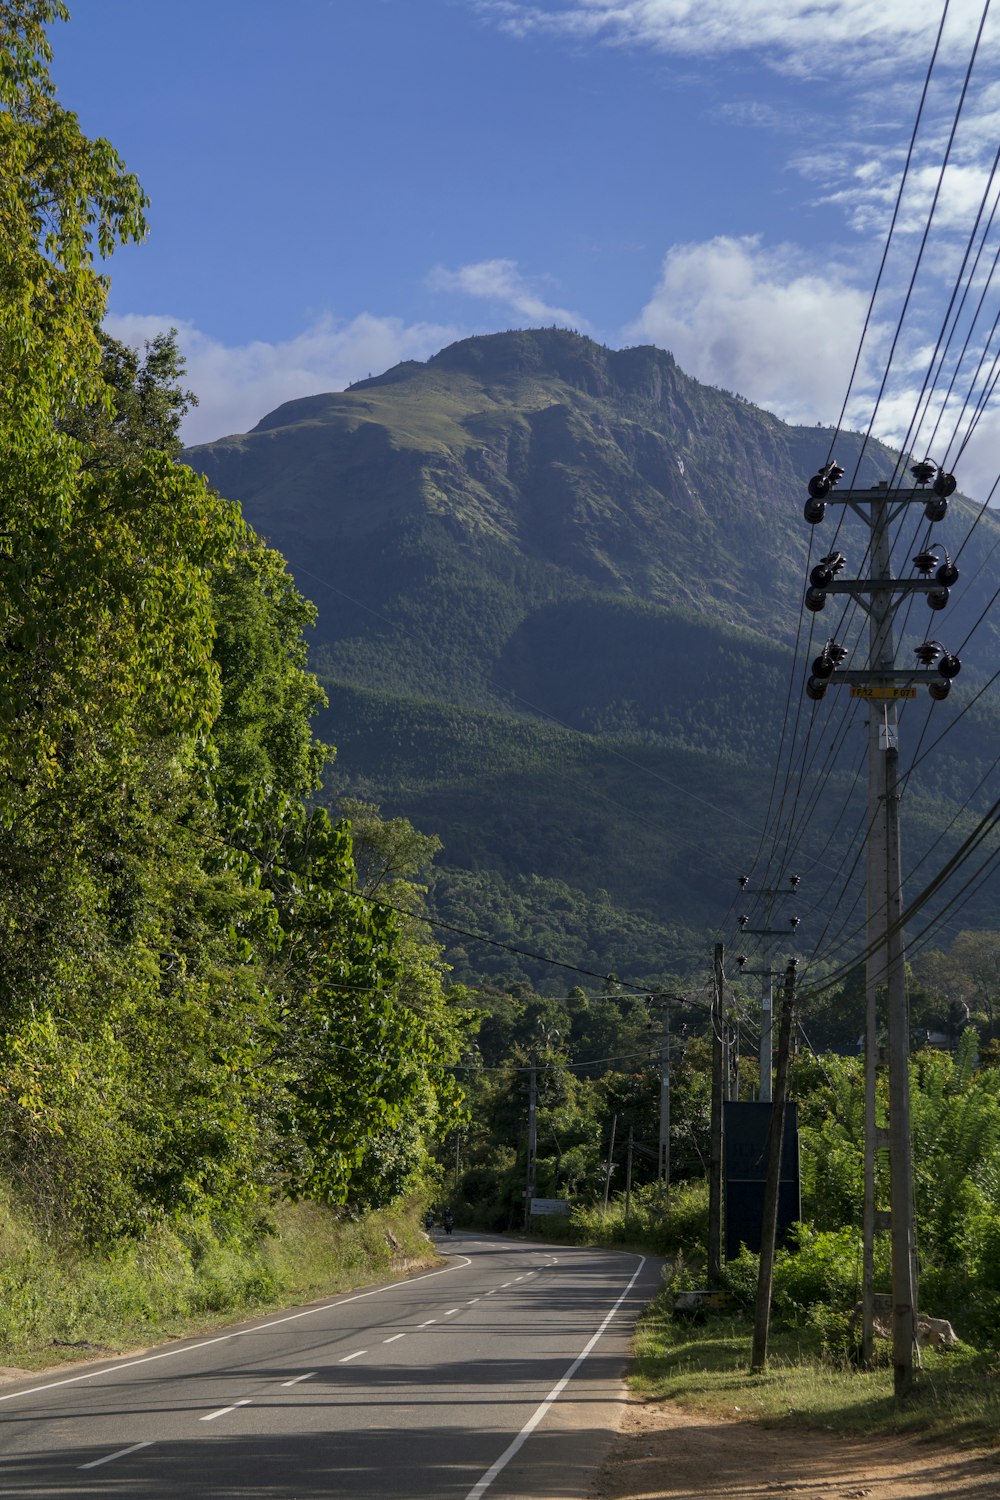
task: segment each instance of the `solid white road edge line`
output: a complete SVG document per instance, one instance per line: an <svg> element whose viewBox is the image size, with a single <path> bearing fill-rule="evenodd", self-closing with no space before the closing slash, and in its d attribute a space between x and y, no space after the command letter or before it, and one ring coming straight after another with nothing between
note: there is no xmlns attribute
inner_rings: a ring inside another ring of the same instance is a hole
<svg viewBox="0 0 1000 1500"><path fill-rule="evenodd" d="M110 1375L142 1365L243 1337L377 1295L444 1274L458 1268L458 1256L453 1263L439 1270L342 1298L259 1324L192 1344L188 1344L81 1374L77 1376L50 1382L0 1396L0 1403L106 1375ZM462 1256L461 1260L467 1266L472 1264L471 1258Z"/></svg>
<svg viewBox="0 0 1000 1500"><path fill-rule="evenodd" d="M152 1446L152 1441L137 1443L112 1453L100 1459L92 1461L78 1467L82 1471L96 1468L137 1451Z"/></svg>
<svg viewBox="0 0 1000 1500"><path fill-rule="evenodd" d="M632 1288L646 1262L643 1255L631 1279L597 1330L565 1374L544 1399L509 1446L466 1496L464 1500L480 1500L490 1486L520 1449L571 1380L576 1372L590 1354Z"/></svg>

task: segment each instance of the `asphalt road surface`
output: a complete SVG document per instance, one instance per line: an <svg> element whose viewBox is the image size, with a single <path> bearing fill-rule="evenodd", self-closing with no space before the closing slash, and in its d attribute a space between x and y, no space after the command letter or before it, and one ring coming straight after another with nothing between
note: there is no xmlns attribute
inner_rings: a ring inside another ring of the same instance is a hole
<svg viewBox="0 0 1000 1500"><path fill-rule="evenodd" d="M656 1289L660 1267L636 1255L456 1234L442 1241L447 1267L122 1359L0 1388L0 1495L6 1500L55 1500L79 1496L147 1500L204 1497L231 1500L482 1500L581 1500L614 1431L632 1322Z"/></svg>

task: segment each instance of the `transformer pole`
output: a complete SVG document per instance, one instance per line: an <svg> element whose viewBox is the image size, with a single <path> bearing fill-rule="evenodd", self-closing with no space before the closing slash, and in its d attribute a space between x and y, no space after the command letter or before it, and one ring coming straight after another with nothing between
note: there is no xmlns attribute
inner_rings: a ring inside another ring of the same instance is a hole
<svg viewBox="0 0 1000 1500"><path fill-rule="evenodd" d="M921 591L932 611L943 610L959 574L949 555L926 549L912 559L917 576L898 580L892 575L890 525L909 505L922 504L928 522L943 520L957 481L927 460L912 467L915 487L890 491L884 482L868 490L831 493L844 471L831 461L810 482L804 516L813 526L822 520L828 503L844 503L868 526L871 564L868 578L838 580L846 560L841 552L827 554L812 570L804 604L814 613L823 609L829 593L849 594L870 618L867 670L838 670L848 650L831 638L814 661L805 692L814 701L820 700L833 680L850 683L852 696L869 700L868 743L867 923L863 1297L862 1357L871 1360L874 1238L879 1217L875 1208L875 1153L881 1138L875 1122L878 995L883 988L887 996L889 1128L894 1389L898 1399L912 1388L917 1295L908 1062L909 1034L904 960L898 791L898 699L916 697L916 682L925 682L933 700L944 700L962 663L934 639L915 647L916 669L896 668L893 617L902 598Z"/></svg>

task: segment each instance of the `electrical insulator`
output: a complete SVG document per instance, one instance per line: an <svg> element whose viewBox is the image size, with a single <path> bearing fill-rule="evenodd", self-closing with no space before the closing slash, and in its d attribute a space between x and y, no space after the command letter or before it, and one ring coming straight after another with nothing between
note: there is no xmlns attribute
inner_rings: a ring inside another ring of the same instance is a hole
<svg viewBox="0 0 1000 1500"><path fill-rule="evenodd" d="M948 652L944 652L937 664L937 670L944 679L950 680L956 677L961 671L961 662L958 657Z"/></svg>
<svg viewBox="0 0 1000 1500"><path fill-rule="evenodd" d="M914 653L921 665L931 667L944 649L938 641L929 640L914 648Z"/></svg>
<svg viewBox="0 0 1000 1500"><path fill-rule="evenodd" d="M792 916L789 920L791 926L794 931L798 926L800 924L801 918L797 916Z"/></svg>
<svg viewBox="0 0 1000 1500"><path fill-rule="evenodd" d="M831 488L838 483L844 472L843 467L833 461L823 466L808 482L808 491L811 498L821 500L829 494Z"/></svg>
<svg viewBox="0 0 1000 1500"><path fill-rule="evenodd" d="M924 515L929 522L934 523L944 520L948 510L948 499L944 496L935 495L927 500L924 507Z"/></svg>
<svg viewBox="0 0 1000 1500"><path fill-rule="evenodd" d="M938 568L935 574L936 580L944 586L951 587L959 580L959 570L946 550L944 563Z"/></svg>
<svg viewBox="0 0 1000 1500"><path fill-rule="evenodd" d="M737 958L737 963L738 967L742 970L747 962L747 955L740 954Z"/></svg>
<svg viewBox="0 0 1000 1500"><path fill-rule="evenodd" d="M937 701L943 701L948 695L950 691L950 682L945 680L939 681L935 680L928 683L928 691L931 698Z"/></svg>
<svg viewBox="0 0 1000 1500"><path fill-rule="evenodd" d="M934 491L937 496L946 500L957 489L957 481L954 474L939 470L933 486Z"/></svg>
<svg viewBox="0 0 1000 1500"><path fill-rule="evenodd" d="M834 663L830 656L824 653L813 660L812 667L812 672L815 677L822 680L826 680L832 675L834 668Z"/></svg>
<svg viewBox="0 0 1000 1500"><path fill-rule="evenodd" d="M938 566L940 559L937 553L928 550L920 553L913 557L912 561L915 568L921 576L926 577Z"/></svg>
<svg viewBox="0 0 1000 1500"><path fill-rule="evenodd" d="M911 466L910 471L914 478L916 485L921 486L927 485L934 478L937 471L937 465L928 458Z"/></svg>
<svg viewBox="0 0 1000 1500"><path fill-rule="evenodd" d="M741 889L745 889L749 882L749 875L741 875L739 878L739 884Z"/></svg>
<svg viewBox="0 0 1000 1500"><path fill-rule="evenodd" d="M806 590L805 599L805 607L812 612L817 612L823 609L826 603L827 595L823 589L815 587L811 587Z"/></svg>
<svg viewBox="0 0 1000 1500"><path fill-rule="evenodd" d="M746 914L743 914L738 917L738 923L741 929L745 928L749 919Z"/></svg>
<svg viewBox="0 0 1000 1500"><path fill-rule="evenodd" d="M927 602L929 607L933 610L942 610L947 606L950 596L950 592L948 588L932 589L927 594Z"/></svg>
<svg viewBox="0 0 1000 1500"><path fill-rule="evenodd" d="M825 695L827 688L827 683L812 676L807 679L806 686L806 693L809 698L815 701L821 700Z"/></svg>
<svg viewBox="0 0 1000 1500"><path fill-rule="evenodd" d="M793 889L796 889L800 883L801 876L793 875L788 878Z"/></svg>
<svg viewBox="0 0 1000 1500"><path fill-rule="evenodd" d="M826 506L822 500L810 497L806 501L804 507L804 516L807 522L813 525L820 523L825 518Z"/></svg>

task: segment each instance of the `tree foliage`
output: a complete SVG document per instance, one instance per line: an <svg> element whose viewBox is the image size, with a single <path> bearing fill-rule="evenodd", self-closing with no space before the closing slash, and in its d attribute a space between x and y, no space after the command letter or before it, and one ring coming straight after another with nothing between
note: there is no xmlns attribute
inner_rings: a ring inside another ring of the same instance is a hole
<svg viewBox="0 0 1000 1500"><path fill-rule="evenodd" d="M140 354L101 333L107 284L97 262L145 232L143 192L108 142L88 139L54 97L47 27L67 17L60 0L0 0L0 648L0 1016L0 1177L48 1230L98 1243L145 1233L159 1221L242 1209L253 1218L275 1191L357 1204L386 1202L431 1171L429 1144L461 1116L452 1066L472 1016L451 997L435 945L358 888L350 830L310 804L330 752L311 727L324 696L307 666L304 633L314 618L279 557L252 534L237 509L176 459L179 423L191 400L173 333L158 335Z"/></svg>

